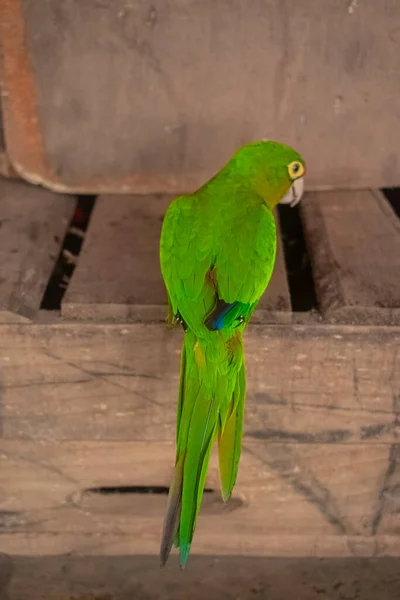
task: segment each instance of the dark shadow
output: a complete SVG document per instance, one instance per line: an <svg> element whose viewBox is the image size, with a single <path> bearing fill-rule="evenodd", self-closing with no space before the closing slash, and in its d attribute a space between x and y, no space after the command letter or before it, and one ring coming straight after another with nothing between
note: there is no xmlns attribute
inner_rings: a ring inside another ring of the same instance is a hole
<svg viewBox="0 0 400 600"><path fill-rule="evenodd" d="M84 491L84 493L93 493L103 495L133 494L145 494L168 495L169 491L168 486L104 486L102 487L89 488ZM203 493L212 493L215 491L209 488L205 488Z"/></svg>
<svg viewBox="0 0 400 600"><path fill-rule="evenodd" d="M400 218L400 188L385 188L381 190L389 202L397 216Z"/></svg>
<svg viewBox="0 0 400 600"><path fill-rule="evenodd" d="M222 556L218 557L192 555L184 572L180 571L174 550L167 565L162 571L157 556L81 556L67 555L56 557L14 557L8 569L8 583L4 584L0 597L9 600L131 600L254 600L258 599L283 600L398 600L400 596L400 560L392 558L372 559L271 559L256 557L247 558ZM96 539L101 552L105 550L101 535L91 540L92 552L96 552ZM8 598L4 586L8 587Z"/></svg>
<svg viewBox="0 0 400 600"><path fill-rule="evenodd" d="M282 240L287 274L292 307L293 312L308 312L317 307L317 302L310 262L305 242L299 207L293 207L282 205L278 205L278 210Z"/></svg>
<svg viewBox="0 0 400 600"><path fill-rule="evenodd" d="M96 201L96 196L90 195L82 195L77 197L77 202L75 210L65 237L56 263L46 288L41 304L41 309L46 310L60 310L62 299L66 291L70 279L75 269L77 260L83 245L85 236Z"/></svg>

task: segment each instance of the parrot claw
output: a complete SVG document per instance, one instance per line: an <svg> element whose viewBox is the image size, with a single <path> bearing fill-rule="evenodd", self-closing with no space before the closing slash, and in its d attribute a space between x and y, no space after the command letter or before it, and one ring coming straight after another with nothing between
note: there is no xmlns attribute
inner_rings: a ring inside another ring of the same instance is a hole
<svg viewBox="0 0 400 600"><path fill-rule="evenodd" d="M245 321L246 320L244 316L243 315L240 315L236 318L235 323L235 327L240 327Z"/></svg>
<svg viewBox="0 0 400 600"><path fill-rule="evenodd" d="M187 325L179 313L176 315L176 319L183 327L185 334L188 328Z"/></svg>

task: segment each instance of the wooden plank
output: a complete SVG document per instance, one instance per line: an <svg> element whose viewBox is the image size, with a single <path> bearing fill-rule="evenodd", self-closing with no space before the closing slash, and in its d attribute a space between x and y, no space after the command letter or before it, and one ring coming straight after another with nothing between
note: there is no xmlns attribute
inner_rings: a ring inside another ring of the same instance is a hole
<svg viewBox="0 0 400 600"><path fill-rule="evenodd" d="M214 2L149 0L130 6L123 0L108 3L88 0L83 7L79 0L63 3L2 0L0 22L4 59L3 71L8 148L17 171L30 180L43 182L51 188L93 192L178 193L194 189L212 175L241 143L267 136L295 144L302 152L310 165L309 188L398 186L400 121L397 108L400 73L399 33L400 7L397 2L372 3L326 1L322 13L320 0L293 3L289 10L281 0L254 2L245 8L241 0L222 3L216 8Z"/></svg>
<svg viewBox="0 0 400 600"><path fill-rule="evenodd" d="M232 597L242 600L267 597L271 600L291 599L294 590L299 590L299 597L303 600L315 600L318 596L336 600L352 599L375 600L378 596L385 600L398 600L400 580L397 558L323 560L315 558L300 559L292 558L283 559L256 557L199 556L192 558L183 576L176 564L168 567L160 573L158 562L153 556L129 556L121 554L120 556L109 556L67 555L59 556L13 557L8 560L12 566L12 578L9 586L10 600L71 600L123 600L127 599L144 600L167 598L186 600L190 589L190 600L227 600Z"/></svg>
<svg viewBox="0 0 400 600"><path fill-rule="evenodd" d="M109 196L99 196L77 267L62 303L62 313L64 317L76 319L148 321L164 320L167 314L165 289L160 272L159 259L159 241L163 216L171 200L171 196L125 196L121 197ZM290 306L290 299L281 242L279 243L275 272L269 286L260 303L258 313L254 319L259 322L265 321L286 322L291 319Z"/></svg>
<svg viewBox="0 0 400 600"><path fill-rule="evenodd" d="M170 331L157 325L105 325L72 324L66 325L1 326L0 371L2 386L2 433L5 438L41 440L86 440L90 439L160 441L172 440L174 436L176 401L179 377L179 359L182 334L180 330ZM395 398L400 395L400 328L289 326L252 326L245 338L248 380L248 396L245 425L245 436L254 440L314 443L318 444L393 443L396 439L398 428Z"/></svg>
<svg viewBox="0 0 400 600"><path fill-rule="evenodd" d="M193 543L192 558L197 555L230 556L276 558L329 558L334 559L345 558L369 558L400 557L398 536L323 536L263 536L261 531L254 541L251 537L248 543L242 541L240 534L225 536L226 530L215 527L214 534L205 534L202 542ZM160 537L155 535L141 537L138 529L124 536L118 533L111 534L48 532L33 531L29 533L19 533L1 534L0 543L11 555L35 557L42 554L51 557L55 555L78 555L110 557L129 555L151 555L153 560L158 562L158 556ZM232 520L226 525L235 527L246 536L246 529L240 522ZM160 513L157 525L159 535L162 525L163 513ZM105 514L104 518L109 519L110 515Z"/></svg>
<svg viewBox="0 0 400 600"><path fill-rule="evenodd" d="M85 552L94 554L153 553L157 550L165 498L129 495L123 498L84 492L89 488L124 486L167 486L174 455L173 441L181 334L156 325L33 324L0 326L0 379L2 383L2 437L0 441L0 505L3 515L0 550L18 554ZM232 503L223 507L212 493L207 498L193 552L281 556L400 555L399 517L395 470L400 390L400 328L280 325L251 327L245 340L249 383L243 456L238 484ZM216 490L218 479L214 457L207 486ZM382 501L390 491L390 501Z"/></svg>
<svg viewBox="0 0 400 600"><path fill-rule="evenodd" d="M56 195L46 190L20 182L0 179L0 263L2 267L0 282L0 322L21 321L21 316L32 318L37 314L44 291L58 256L67 227L75 206L75 198L64 195Z"/></svg>
<svg viewBox="0 0 400 600"><path fill-rule="evenodd" d="M240 472L234 495L228 504L223 504L218 492L217 457L213 456L207 486L216 490L205 495L204 509L200 515L193 550L194 554L229 554L275 556L351 556L400 555L399 515L390 532L383 536L372 534L372 518L390 448L383 445L374 448L373 460L365 461L365 449L361 445L325 447L322 455L320 446L310 444L296 445L251 443L245 445ZM121 553L138 554L157 554L161 524L166 502L165 496L148 494L102 495L89 490L100 487L168 485L174 450L172 443L109 442L91 442L36 443L1 440L0 501L8 519L3 519L0 550L13 554L47 554L77 552L97 555Z"/></svg>
<svg viewBox="0 0 400 600"><path fill-rule="evenodd" d="M333 322L381 324L400 324L400 222L386 200L380 192L367 190L314 193L307 195L302 203L302 212L319 304L324 317Z"/></svg>

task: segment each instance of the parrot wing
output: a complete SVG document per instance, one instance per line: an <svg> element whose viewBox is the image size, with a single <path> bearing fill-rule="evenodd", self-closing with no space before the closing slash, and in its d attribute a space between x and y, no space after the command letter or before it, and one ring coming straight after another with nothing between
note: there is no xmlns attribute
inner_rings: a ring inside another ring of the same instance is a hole
<svg viewBox="0 0 400 600"><path fill-rule="evenodd" d="M161 238L160 251L161 267L166 286L173 315L179 316L195 331L205 324L209 330L218 330L230 328L248 320L253 312L271 277L276 255L276 227L273 213L263 204L248 207L244 201L240 213L227 215L230 228L229 235L221 235L219 241L204 220L206 217L199 206L196 195L179 197L172 202L165 217ZM216 220L225 218L223 213L215 215Z"/></svg>
<svg viewBox="0 0 400 600"><path fill-rule="evenodd" d="M232 234L226 238L217 255L215 267L215 279L218 298L211 312L207 316L205 323L210 330L219 330L228 328L248 321L258 302L269 282L274 266L276 254L276 226L273 214L267 207L261 205L256 207L251 207L246 210L237 218L232 227Z"/></svg>
<svg viewBox="0 0 400 600"><path fill-rule="evenodd" d="M181 318L195 333L203 324L204 318L212 309L215 304L215 291L207 275L212 267L213 259L211 234L204 234L210 228L204 227L204 215L198 208L198 198L194 195L177 197L169 207L164 220L160 243L160 259L162 274L166 285L172 314L176 317Z"/></svg>

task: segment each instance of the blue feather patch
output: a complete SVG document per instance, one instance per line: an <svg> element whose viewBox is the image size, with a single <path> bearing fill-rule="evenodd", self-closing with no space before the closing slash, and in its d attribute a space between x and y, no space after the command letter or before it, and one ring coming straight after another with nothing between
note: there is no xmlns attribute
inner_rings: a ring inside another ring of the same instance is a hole
<svg viewBox="0 0 400 600"><path fill-rule="evenodd" d="M233 321L237 318L238 314L237 308L240 303L236 301L232 303L225 303L224 301L220 301L215 309L207 319L205 324L209 330L220 331L227 327L232 326Z"/></svg>

